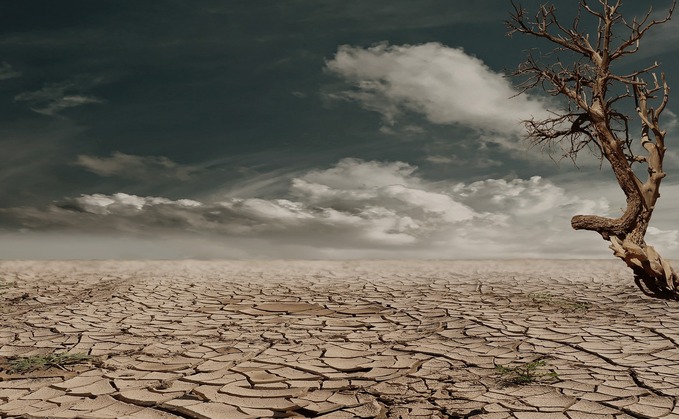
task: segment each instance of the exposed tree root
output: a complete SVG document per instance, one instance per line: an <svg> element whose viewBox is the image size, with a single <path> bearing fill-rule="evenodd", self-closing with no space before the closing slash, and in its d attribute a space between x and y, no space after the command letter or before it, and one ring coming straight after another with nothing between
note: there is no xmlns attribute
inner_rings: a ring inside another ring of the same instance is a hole
<svg viewBox="0 0 679 419"><path fill-rule="evenodd" d="M621 259L633 270L635 277L635 282L642 292L649 296L666 299L679 300L679 279L669 262L662 258L652 246L643 244L638 245L626 239L621 241L616 235L609 238L614 255Z"/></svg>

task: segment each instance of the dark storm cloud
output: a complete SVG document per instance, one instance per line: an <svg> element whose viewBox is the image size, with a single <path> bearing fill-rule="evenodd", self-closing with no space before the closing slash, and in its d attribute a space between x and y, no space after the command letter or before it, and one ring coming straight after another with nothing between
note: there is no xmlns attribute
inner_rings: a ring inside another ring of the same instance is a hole
<svg viewBox="0 0 679 419"><path fill-rule="evenodd" d="M356 148L365 150L365 157L375 157L387 142L375 127L374 118L348 106L325 111L318 94L319 88L330 80L322 71L324 60L334 54L339 43L367 45L400 35L413 36L424 42L437 38L439 33L448 32L454 23L487 21L490 17L482 1L466 7L451 6L449 2L431 1L416 4L400 1L371 5L361 1L295 1L289 2L155 1L87 1L14 3L0 19L0 51L5 60L24 73L23 81L15 85L14 102L2 105L16 113L28 107L45 114L71 118L88 129L85 135L72 139L78 154L105 155L116 151L138 155L164 155L176 161L188 158L192 164L219 155L253 153L272 148L295 153L323 150L334 154L320 163L328 164ZM106 80L100 84L86 88L71 86L74 73ZM187 151L187 143L201 143ZM341 122L351 118L351 126Z"/></svg>

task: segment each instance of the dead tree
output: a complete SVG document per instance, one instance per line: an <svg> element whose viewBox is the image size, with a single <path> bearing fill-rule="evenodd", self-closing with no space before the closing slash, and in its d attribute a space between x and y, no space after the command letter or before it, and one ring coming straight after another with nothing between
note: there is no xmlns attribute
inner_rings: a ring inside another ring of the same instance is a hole
<svg viewBox="0 0 679 419"><path fill-rule="evenodd" d="M679 278L669 263L643 240L659 194L660 183L666 175L663 169L666 130L661 129L660 118L668 103L670 91L664 73L656 74L657 62L633 71L620 71L626 66L625 58L639 51L642 39L653 28L669 21L676 6L675 0L668 11L659 18L650 10L641 18L626 19L620 12L621 0L579 0L576 14L570 25L564 25L557 17L555 4L542 5L535 15L530 15L520 6L512 2L514 9L507 23L511 34L520 33L542 39L552 46L547 53L529 53L527 59L512 75L521 79L521 92L538 87L561 101L563 108L545 119L524 121L527 138L533 143L551 148L555 145L561 146L565 156L574 159L581 150L588 150L608 162L626 198L626 208L620 218L608 218L595 215L575 215L571 221L573 229L595 231L612 244L609 248L633 270L636 283L643 292L657 297L679 299ZM634 123L639 129L636 136L629 129Z"/></svg>

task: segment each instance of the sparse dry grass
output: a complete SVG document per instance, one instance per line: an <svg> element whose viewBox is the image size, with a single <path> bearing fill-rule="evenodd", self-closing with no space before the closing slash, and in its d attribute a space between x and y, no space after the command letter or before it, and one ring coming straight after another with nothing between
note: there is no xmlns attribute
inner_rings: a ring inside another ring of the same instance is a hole
<svg viewBox="0 0 679 419"><path fill-rule="evenodd" d="M590 307L589 303L567 298L556 296L549 293L532 293L527 295L530 300L534 303L542 305L543 304L557 307L564 311L570 312L579 311L588 311Z"/></svg>
<svg viewBox="0 0 679 419"><path fill-rule="evenodd" d="M90 355L82 353L54 353L56 354L39 355L27 357L19 357L10 359L8 362L7 372L13 374L23 374L38 370L42 370L55 367L62 369L67 366L91 362L97 359Z"/></svg>
<svg viewBox="0 0 679 419"><path fill-rule="evenodd" d="M541 369L547 366L546 359L540 359L521 365L509 366L495 365L496 373L499 377L502 383L508 385L525 385L537 382L540 382L558 380L558 374L554 371L542 371Z"/></svg>

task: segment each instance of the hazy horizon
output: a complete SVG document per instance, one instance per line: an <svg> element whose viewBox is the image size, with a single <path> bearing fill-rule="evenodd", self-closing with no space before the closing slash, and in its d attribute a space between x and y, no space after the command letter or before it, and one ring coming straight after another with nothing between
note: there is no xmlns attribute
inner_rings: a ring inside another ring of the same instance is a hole
<svg viewBox="0 0 679 419"><path fill-rule="evenodd" d="M576 167L564 160L558 164L523 141L520 120L559 108L555 99L536 90L520 96L507 73L521 63L528 48L545 48L545 44L520 36L507 37L504 22L512 9L509 0L487 0L465 3L437 0L411 1L301 0L293 2L149 1L42 1L9 3L0 17L0 145L0 259L462 259L607 259L613 254L596 233L571 230L570 219L575 214L620 215L625 200L609 169L584 155ZM679 150L675 98L670 99L664 125L668 130L664 183L646 240L668 258L679 250ZM639 52L623 64L636 69L658 60L671 86L679 86L676 19L646 36ZM644 13L640 4L624 4L622 12L629 16ZM659 14L671 1L649 1ZM528 0L523 7L533 11L540 2Z"/></svg>

